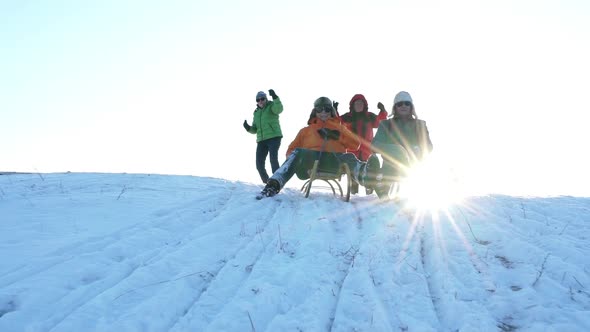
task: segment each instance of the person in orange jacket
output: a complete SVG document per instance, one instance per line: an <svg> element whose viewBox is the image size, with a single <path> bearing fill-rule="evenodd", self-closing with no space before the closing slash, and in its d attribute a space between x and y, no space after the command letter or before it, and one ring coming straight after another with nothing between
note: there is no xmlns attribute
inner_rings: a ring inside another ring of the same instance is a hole
<svg viewBox="0 0 590 332"><path fill-rule="evenodd" d="M360 144L360 138L342 124L330 99L326 97L321 97L316 100L308 122L308 126L300 130L295 138L288 147L286 160L270 178L258 198L271 197L277 194L297 171L302 168L310 169L316 159L323 153L331 153L342 163L347 163L351 171L353 181L357 181L362 185L370 180L367 177L368 170L365 162L358 160L354 154L345 152L349 150L357 150Z"/></svg>

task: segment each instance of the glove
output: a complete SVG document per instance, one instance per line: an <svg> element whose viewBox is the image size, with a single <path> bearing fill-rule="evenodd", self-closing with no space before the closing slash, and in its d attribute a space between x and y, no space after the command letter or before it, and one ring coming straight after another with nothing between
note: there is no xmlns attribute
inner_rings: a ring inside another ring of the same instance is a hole
<svg viewBox="0 0 590 332"><path fill-rule="evenodd" d="M338 130L330 130L328 134L328 139L337 140L339 139L340 133Z"/></svg>
<svg viewBox="0 0 590 332"><path fill-rule="evenodd" d="M324 139L328 139L337 140L339 139L340 133L338 130L331 130L326 128L322 128L318 130L318 134Z"/></svg>
<svg viewBox="0 0 590 332"><path fill-rule="evenodd" d="M338 110L338 108L339 102L333 101L333 106L336 111Z"/></svg>
<svg viewBox="0 0 590 332"><path fill-rule="evenodd" d="M384 105L380 102L377 104L377 108L382 111L385 111L385 109Z"/></svg>
<svg viewBox="0 0 590 332"><path fill-rule="evenodd" d="M269 94L273 99L274 100L278 98L278 97L273 89L271 89L269 90Z"/></svg>
<svg viewBox="0 0 590 332"><path fill-rule="evenodd" d="M245 129L245 130L249 132L251 128L251 127L247 122L247 120L244 120L243 125L243 126Z"/></svg>

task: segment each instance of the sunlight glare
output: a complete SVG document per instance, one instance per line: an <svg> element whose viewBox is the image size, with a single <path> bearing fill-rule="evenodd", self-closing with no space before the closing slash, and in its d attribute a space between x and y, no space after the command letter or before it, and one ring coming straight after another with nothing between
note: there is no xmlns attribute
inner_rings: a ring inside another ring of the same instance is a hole
<svg viewBox="0 0 590 332"><path fill-rule="evenodd" d="M466 195L466 194L458 180L451 170L443 163L431 158L413 166L408 172L407 178L402 182L400 195L407 199L408 206L424 210L443 210L452 204L460 202Z"/></svg>

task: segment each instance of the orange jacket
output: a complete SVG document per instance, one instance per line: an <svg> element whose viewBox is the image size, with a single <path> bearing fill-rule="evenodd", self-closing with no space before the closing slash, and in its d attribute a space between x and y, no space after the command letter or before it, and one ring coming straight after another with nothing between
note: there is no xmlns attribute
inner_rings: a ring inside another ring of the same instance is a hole
<svg viewBox="0 0 590 332"><path fill-rule="evenodd" d="M327 128L331 130L337 130L340 132L340 136L338 140L328 140L323 151L334 152L338 152L343 153L347 150L358 150L360 143L360 138L354 134L340 122L340 118L330 118L324 122L317 118L311 120L308 126L300 130L295 138L290 144L286 153L287 158L296 148L303 148L317 151L321 150L324 140L317 131L322 128Z"/></svg>

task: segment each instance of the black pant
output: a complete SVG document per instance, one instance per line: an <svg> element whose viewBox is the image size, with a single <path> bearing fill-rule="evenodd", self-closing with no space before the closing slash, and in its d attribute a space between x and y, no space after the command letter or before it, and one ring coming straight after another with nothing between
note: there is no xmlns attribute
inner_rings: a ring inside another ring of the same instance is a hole
<svg viewBox="0 0 590 332"><path fill-rule="evenodd" d="M259 174L263 183L266 183L269 178L268 174L265 167L267 157L270 152L270 158L271 168L273 173L278 169L280 165L278 161L278 151L280 147L282 137L275 137L265 140L261 141L257 143L256 156L256 167Z"/></svg>

